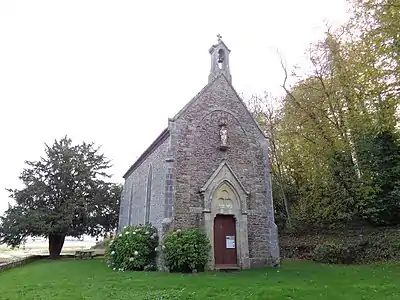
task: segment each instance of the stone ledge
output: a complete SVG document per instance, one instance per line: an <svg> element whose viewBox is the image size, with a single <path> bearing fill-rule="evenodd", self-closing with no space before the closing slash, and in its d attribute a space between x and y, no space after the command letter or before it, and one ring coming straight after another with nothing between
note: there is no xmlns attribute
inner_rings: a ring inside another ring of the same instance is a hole
<svg viewBox="0 0 400 300"><path fill-rule="evenodd" d="M4 271L24 265L43 258L47 256L36 255L32 255L24 258L12 261L5 263L0 264L0 273Z"/></svg>

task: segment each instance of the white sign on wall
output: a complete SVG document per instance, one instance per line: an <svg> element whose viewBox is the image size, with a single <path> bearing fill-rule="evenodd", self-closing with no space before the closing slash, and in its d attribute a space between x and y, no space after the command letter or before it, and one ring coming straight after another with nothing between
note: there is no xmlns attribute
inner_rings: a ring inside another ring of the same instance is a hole
<svg viewBox="0 0 400 300"><path fill-rule="evenodd" d="M226 236L226 248L229 249L234 249L235 247L235 236Z"/></svg>

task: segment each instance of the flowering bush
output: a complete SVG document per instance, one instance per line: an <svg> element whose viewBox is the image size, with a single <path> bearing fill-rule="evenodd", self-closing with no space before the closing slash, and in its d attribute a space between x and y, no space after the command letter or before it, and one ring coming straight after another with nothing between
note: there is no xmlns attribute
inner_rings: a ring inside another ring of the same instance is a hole
<svg viewBox="0 0 400 300"><path fill-rule="evenodd" d="M211 247L209 240L204 232L198 229L190 229L182 231L179 229L167 235L164 240L162 247L164 262L171 272L184 272L203 271L208 261Z"/></svg>
<svg viewBox="0 0 400 300"><path fill-rule="evenodd" d="M154 270L156 267L156 256L158 241L157 229L150 225L139 225L135 226L129 226L124 228L120 234L115 237L115 239L110 242L106 252L107 265L115 270L123 271L128 270Z"/></svg>

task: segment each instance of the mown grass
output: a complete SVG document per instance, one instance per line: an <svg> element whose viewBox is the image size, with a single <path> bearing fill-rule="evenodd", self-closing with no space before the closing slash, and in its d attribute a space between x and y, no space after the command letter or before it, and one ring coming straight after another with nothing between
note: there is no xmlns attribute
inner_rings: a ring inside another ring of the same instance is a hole
<svg viewBox="0 0 400 300"><path fill-rule="evenodd" d="M0 296L1 300L16 299L120 299L262 299L341 299L349 299L353 300L362 299L400 299L400 263L389 263L364 266L335 266L316 264L311 262L285 261L280 269L259 269L231 273L213 272L193 274L173 274L153 272L114 272L105 266L101 258L87 261L66 260L54 261L41 260L22 267L0 273Z"/></svg>

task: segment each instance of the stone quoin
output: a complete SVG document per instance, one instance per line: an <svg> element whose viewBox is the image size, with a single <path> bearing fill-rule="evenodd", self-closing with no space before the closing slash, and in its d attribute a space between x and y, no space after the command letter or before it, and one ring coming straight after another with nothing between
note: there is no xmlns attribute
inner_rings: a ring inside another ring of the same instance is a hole
<svg viewBox="0 0 400 300"><path fill-rule="evenodd" d="M128 170L124 176L125 182L121 198L119 224L119 231L127 225L150 223L157 227L161 238L170 230L199 227L208 234L212 247L208 269L238 268L242 269L269 266L278 266L280 261L277 227L275 223L268 153L268 140L233 87L229 64L230 51L219 35L218 42L210 48L211 68L207 85L172 118L168 119L168 126Z"/></svg>

